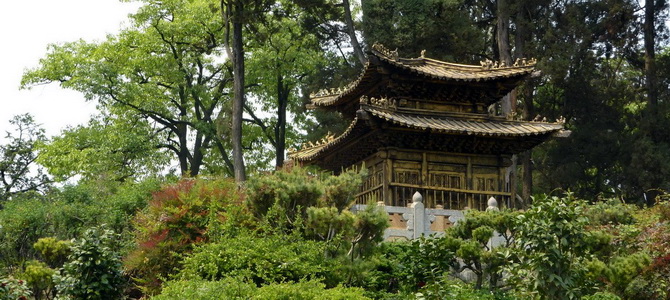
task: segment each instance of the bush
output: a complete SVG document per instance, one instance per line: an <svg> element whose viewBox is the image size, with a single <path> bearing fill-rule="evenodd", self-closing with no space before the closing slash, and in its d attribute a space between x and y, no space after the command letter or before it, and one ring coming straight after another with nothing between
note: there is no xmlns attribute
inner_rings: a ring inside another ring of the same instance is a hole
<svg viewBox="0 0 670 300"><path fill-rule="evenodd" d="M415 299L420 300L433 300L447 299L454 300L511 300L515 298L500 292L493 292L486 290L476 289L471 285L466 283L450 280L446 277L442 277L442 280L431 283L422 288L419 293L415 293Z"/></svg>
<svg viewBox="0 0 670 300"><path fill-rule="evenodd" d="M54 283L52 278L55 273L53 269L40 261L32 260L27 263L24 273L22 275L35 298L36 299L52 299L55 295Z"/></svg>
<svg viewBox="0 0 670 300"><path fill-rule="evenodd" d="M53 268L59 267L63 265L66 261L67 257L70 253L71 242L69 241L58 240L52 237L48 237L44 238L40 238L33 246L42 257L49 266Z"/></svg>
<svg viewBox="0 0 670 300"><path fill-rule="evenodd" d="M624 204L619 199L611 199L606 201L597 203L593 205L588 206L584 213L589 220L590 224L595 225L615 225L622 224L626 225L634 223L635 220L633 215L636 209L633 205Z"/></svg>
<svg viewBox="0 0 670 300"><path fill-rule="evenodd" d="M59 295L76 299L112 299L120 297L124 280L121 273L121 262L119 254L115 251L113 243L118 240L118 236L110 230L99 228L94 228L86 231L81 239L73 241L72 252L69 256L68 261L63 267L62 273L54 275L54 279Z"/></svg>
<svg viewBox="0 0 670 300"><path fill-rule="evenodd" d="M34 259L39 257L38 251L33 246L40 238L49 237L64 240L80 237L85 229L104 224L118 233L124 233L132 229L130 219L142 208L146 205L147 198L158 185L161 180L157 179L148 179L139 183L110 184L115 187L100 191L97 185L90 183L83 183L52 190L44 197L23 198L19 201L9 201L4 209L0 211L0 263L9 269L16 269L26 260ZM133 237L129 234L122 234L121 237Z"/></svg>
<svg viewBox="0 0 670 300"><path fill-rule="evenodd" d="M592 295L588 295L581 298L583 300L621 300L621 298L616 295L606 292L598 292Z"/></svg>
<svg viewBox="0 0 670 300"><path fill-rule="evenodd" d="M251 283L247 283L239 279L227 277L216 281L190 280L168 281L161 294L152 298L156 300L181 299L198 299L207 300L230 299L287 300L310 300L314 299L335 300L343 300L370 299L363 296L363 289L338 287L327 289L324 284L317 281L303 281L294 283L290 282L284 283L276 283L258 287Z"/></svg>
<svg viewBox="0 0 670 300"><path fill-rule="evenodd" d="M311 241L305 241L295 236L280 236L254 237L247 235L220 240L215 243L207 244L196 248L193 253L185 258L183 269L179 275L183 278L194 279L217 280L231 276L236 276L245 278L258 285L280 282L295 281L306 279L320 279L325 278L332 267L332 263L324 258L325 244L321 242Z"/></svg>
<svg viewBox="0 0 670 300"><path fill-rule="evenodd" d="M517 217L516 232L516 242L518 258L518 262L507 266L513 284L519 293L529 297L539 297L545 299L573 299L589 293L594 283L587 281L588 249L586 241L585 227L588 221L583 215L584 205L569 194L565 197L554 197L544 196L534 200L531 208Z"/></svg>
<svg viewBox="0 0 670 300"><path fill-rule="evenodd" d="M154 193L146 210L136 216L135 223L135 247L125 259L125 265L130 274L136 279L139 286L145 293L154 294L159 290L162 278L166 278L177 271L181 265L180 255L189 253L195 244L203 243L209 240L213 231L217 234L221 234L222 226L232 218L242 223L235 214L240 214L241 198L237 191L237 185L231 179L218 179L214 180L200 179L184 179L175 184L166 186Z"/></svg>
<svg viewBox="0 0 670 300"><path fill-rule="evenodd" d="M25 281L16 279L12 277L5 278L0 278L0 300L28 300L31 295L29 288L26 286Z"/></svg>
<svg viewBox="0 0 670 300"><path fill-rule="evenodd" d="M305 211L307 207L316 206L324 191L323 185L318 177L310 174L305 168L296 167L286 171L282 170L269 175L254 177L247 182L247 202L255 216L262 219L270 211L272 207L277 207L287 214L288 222L291 223L300 215L304 216Z"/></svg>

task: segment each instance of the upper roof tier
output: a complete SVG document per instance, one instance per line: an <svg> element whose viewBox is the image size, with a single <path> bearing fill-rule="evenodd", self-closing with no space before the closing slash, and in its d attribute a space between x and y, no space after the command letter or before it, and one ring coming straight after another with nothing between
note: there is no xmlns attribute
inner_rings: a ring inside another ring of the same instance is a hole
<svg viewBox="0 0 670 300"><path fill-rule="evenodd" d="M319 107L327 107L341 111L346 115L352 116L358 108L358 101L361 96L382 97L450 104L446 109L450 110L456 105L466 105L470 113L485 113L482 109L499 100L513 89L526 77L534 71L535 60L518 59L512 66L489 61L482 61L479 66L450 63L425 57L425 51L417 58L399 58L397 51L388 50L378 43L371 47L367 63L359 78L344 88L323 90L311 95L312 105Z"/></svg>

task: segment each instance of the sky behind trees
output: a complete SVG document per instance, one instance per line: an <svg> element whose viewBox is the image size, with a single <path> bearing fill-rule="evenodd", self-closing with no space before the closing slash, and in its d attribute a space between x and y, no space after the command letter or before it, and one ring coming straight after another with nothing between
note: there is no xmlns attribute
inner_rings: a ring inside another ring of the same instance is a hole
<svg viewBox="0 0 670 300"><path fill-rule="evenodd" d="M38 0L28 0L24 1L11 1L3 4L3 8L0 12L0 38L4 45L0 49L0 101L0 140L4 138L4 132L10 129L9 120L15 115L29 112L34 115L37 122L42 124L49 136L58 134L65 126L85 123L96 110L94 102L85 102L81 93L63 89L54 84L36 87L31 90L19 90L19 85L24 69L37 66L39 59L44 56L48 44L60 43L82 39L89 41L103 39L108 34L117 32L127 21L127 15L137 9L137 3L123 3L117 0L64 0L60 1Z"/></svg>

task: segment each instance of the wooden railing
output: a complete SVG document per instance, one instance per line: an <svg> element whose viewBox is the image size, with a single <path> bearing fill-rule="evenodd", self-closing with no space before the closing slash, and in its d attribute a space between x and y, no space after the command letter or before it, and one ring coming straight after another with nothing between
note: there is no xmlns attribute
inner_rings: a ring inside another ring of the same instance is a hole
<svg viewBox="0 0 670 300"><path fill-rule="evenodd" d="M412 203L412 197L415 192L420 192L424 197L424 202L427 208L436 208L438 205L445 209L456 210L472 209L485 210L487 206L487 202L489 198L494 197L501 207L513 208L513 204L510 200L510 193L506 192L488 191L477 191L451 188L433 187L416 187L415 185L399 183L389 184L389 197L384 200L383 193L383 184L372 186L356 195L356 204L366 204L372 202L383 201L386 205L404 207Z"/></svg>

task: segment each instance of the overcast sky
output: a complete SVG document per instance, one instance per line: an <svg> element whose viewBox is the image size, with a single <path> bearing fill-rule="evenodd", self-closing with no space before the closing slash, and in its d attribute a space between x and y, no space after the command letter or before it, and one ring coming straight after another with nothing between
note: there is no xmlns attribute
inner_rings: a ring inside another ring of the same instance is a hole
<svg viewBox="0 0 670 300"><path fill-rule="evenodd" d="M123 3L117 0L19 0L17 1L3 1L0 13L0 140L10 126L8 121L15 115L29 112L34 116L37 122L42 124L49 136L58 134L65 126L86 123L91 114L95 113L95 102L85 102L83 96L76 92L62 89L56 85L37 86L30 90L19 90L21 76L25 69L36 67L40 58L44 56L49 43L60 43L82 39L89 41L103 40L107 34L115 33L127 23L127 15L137 9L138 3Z"/></svg>

